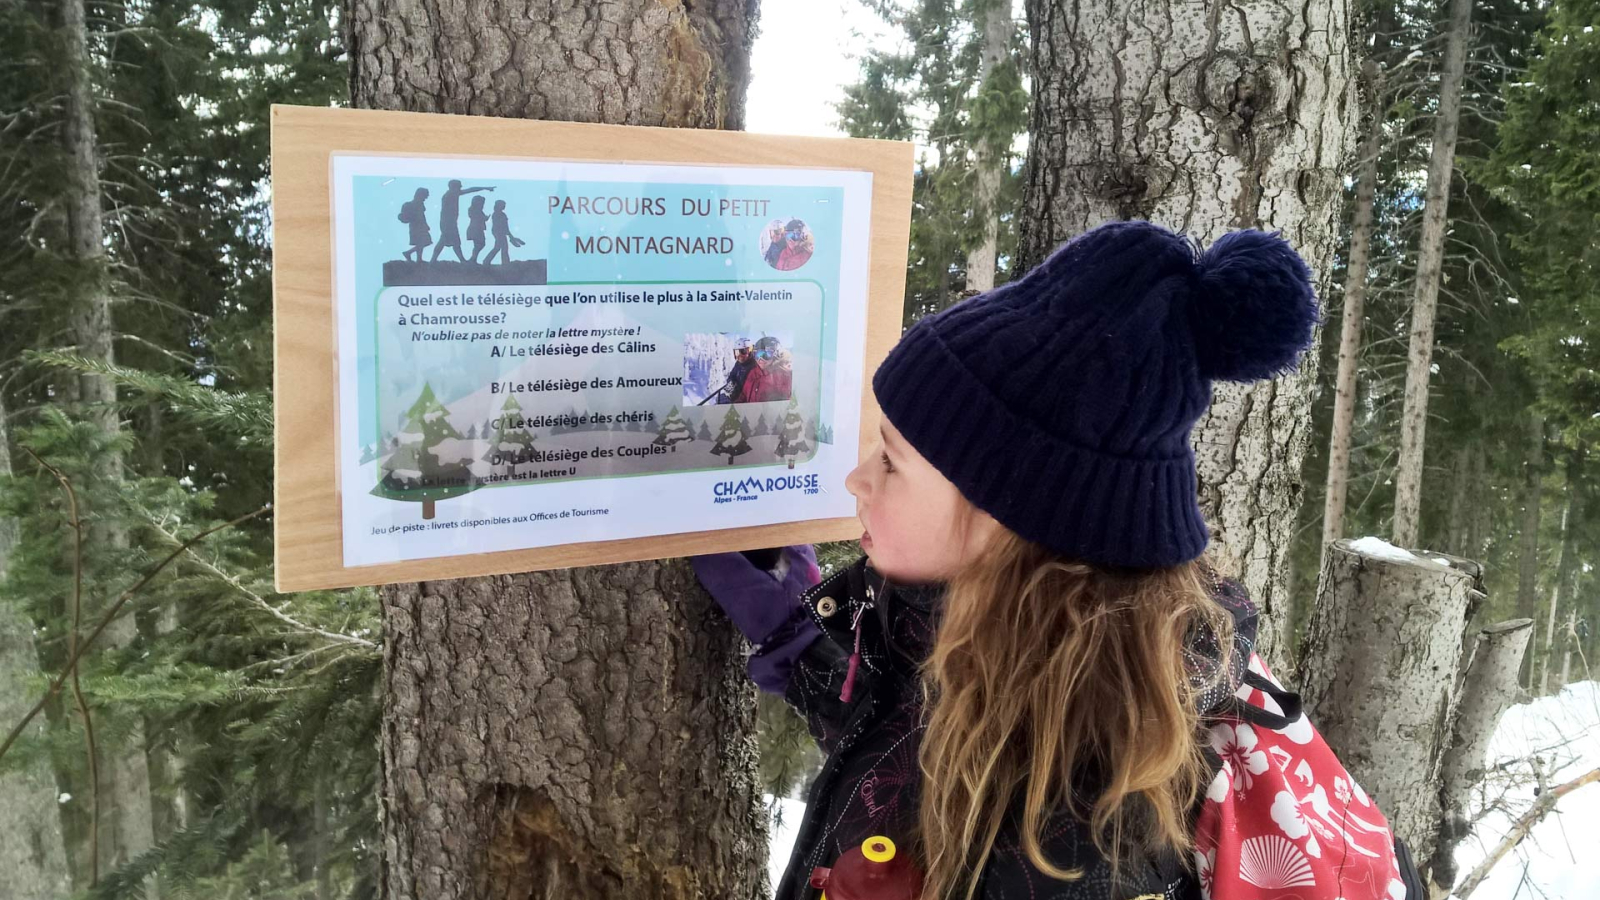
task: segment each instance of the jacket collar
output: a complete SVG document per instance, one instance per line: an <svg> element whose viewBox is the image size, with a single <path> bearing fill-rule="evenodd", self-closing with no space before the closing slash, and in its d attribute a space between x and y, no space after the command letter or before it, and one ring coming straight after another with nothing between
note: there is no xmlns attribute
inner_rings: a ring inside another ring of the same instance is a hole
<svg viewBox="0 0 1600 900"><path fill-rule="evenodd" d="M864 556L857 562L863 567L864 582L872 587L874 593L880 600L889 601L884 605L905 604L924 612L932 612L941 601L945 588L944 583L906 584L893 582L872 566L868 557Z"/></svg>

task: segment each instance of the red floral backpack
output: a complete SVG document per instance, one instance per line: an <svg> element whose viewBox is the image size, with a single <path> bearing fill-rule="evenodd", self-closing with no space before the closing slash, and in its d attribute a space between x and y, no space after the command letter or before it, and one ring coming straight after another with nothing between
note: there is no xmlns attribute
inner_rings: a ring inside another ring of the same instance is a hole
<svg viewBox="0 0 1600 900"><path fill-rule="evenodd" d="M1253 653L1231 713L1215 719L1210 729L1210 743L1223 765L1209 786L1196 822L1195 861L1204 900L1419 900L1425 896L1404 845L1395 839L1383 814L1351 776L1303 714L1299 697L1277 682Z"/></svg>

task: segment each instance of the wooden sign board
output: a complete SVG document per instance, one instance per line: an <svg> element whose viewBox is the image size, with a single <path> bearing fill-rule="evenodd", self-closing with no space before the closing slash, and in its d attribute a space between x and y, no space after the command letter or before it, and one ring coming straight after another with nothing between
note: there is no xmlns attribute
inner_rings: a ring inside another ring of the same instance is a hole
<svg viewBox="0 0 1600 900"><path fill-rule="evenodd" d="M276 439L276 584L285 591L487 575L851 538L861 530L843 480L875 440L879 419L869 377L900 335L913 163L910 143L390 112L274 106L272 110Z"/></svg>

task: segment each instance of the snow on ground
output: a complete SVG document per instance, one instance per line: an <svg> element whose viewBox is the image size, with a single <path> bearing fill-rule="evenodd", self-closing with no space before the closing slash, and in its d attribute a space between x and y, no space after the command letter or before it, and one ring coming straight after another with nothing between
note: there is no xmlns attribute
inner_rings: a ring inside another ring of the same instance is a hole
<svg viewBox="0 0 1600 900"><path fill-rule="evenodd" d="M1595 859L1600 843L1600 784L1591 784L1562 798L1555 810L1534 828L1528 838L1497 864L1485 882L1471 896L1471 900L1575 900L1600 897L1600 866ZM1525 760L1536 754L1555 766L1546 783L1553 788L1600 766L1600 682L1588 681L1567 685L1560 694L1510 708L1500 720L1488 752L1488 761ZM1531 782L1512 791L1504 800L1513 809L1487 813L1455 852L1461 879L1483 860L1509 829L1510 824L1533 800L1534 786ZM1482 803L1482 796L1475 792L1474 803Z"/></svg>

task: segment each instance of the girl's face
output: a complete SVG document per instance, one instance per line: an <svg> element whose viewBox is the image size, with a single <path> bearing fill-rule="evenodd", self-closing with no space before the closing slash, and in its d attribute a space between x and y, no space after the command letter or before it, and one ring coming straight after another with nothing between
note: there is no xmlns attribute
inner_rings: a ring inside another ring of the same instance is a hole
<svg viewBox="0 0 1600 900"><path fill-rule="evenodd" d="M972 561L1000 526L991 516L971 506L955 487L907 442L887 419L883 417L878 446L846 479L846 488L857 498L857 514L865 529L860 544L876 569L892 580L912 584L946 581Z"/></svg>

